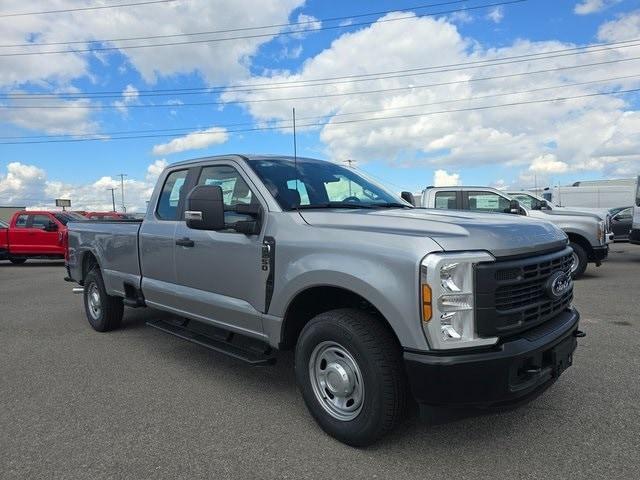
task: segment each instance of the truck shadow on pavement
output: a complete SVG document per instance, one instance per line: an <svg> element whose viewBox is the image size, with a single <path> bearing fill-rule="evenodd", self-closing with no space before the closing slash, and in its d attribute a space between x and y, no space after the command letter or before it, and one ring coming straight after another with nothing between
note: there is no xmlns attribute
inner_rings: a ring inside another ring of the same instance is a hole
<svg viewBox="0 0 640 480"><path fill-rule="evenodd" d="M194 377L211 376L211 382L215 383L217 379L234 378L234 388L240 389L248 396L254 398L264 398L265 408L269 408L269 397L282 403L273 408L294 408L299 410L298 414L308 418L308 428L315 431L320 435L325 436L309 415L295 384L294 363L294 355L292 351L278 352L277 364L269 366L252 366L222 354L160 332L145 326L145 322L160 318L164 320L180 318L166 313L151 309L126 309L121 334L134 333L144 336L144 344L148 354L159 357L158 362L178 363L186 369L194 369ZM471 418L479 418L497 414L496 411L477 408L452 408L412 405L403 425L369 449L400 442L404 439L409 442L418 433L426 434L434 427L442 427L447 430L446 426Z"/></svg>

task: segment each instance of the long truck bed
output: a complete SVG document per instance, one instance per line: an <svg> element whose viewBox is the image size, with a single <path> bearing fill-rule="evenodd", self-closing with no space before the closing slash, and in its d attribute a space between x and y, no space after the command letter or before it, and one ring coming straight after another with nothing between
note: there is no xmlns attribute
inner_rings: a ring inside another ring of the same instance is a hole
<svg viewBox="0 0 640 480"><path fill-rule="evenodd" d="M141 271L139 253L139 232L143 220L123 220L95 220L69 223L68 236L69 253L68 264L70 277L77 281L81 281L83 277L83 269L87 268L85 252L89 251L96 256L102 270L102 274L107 292L112 295L127 296L123 286L127 284L139 289L141 280Z"/></svg>

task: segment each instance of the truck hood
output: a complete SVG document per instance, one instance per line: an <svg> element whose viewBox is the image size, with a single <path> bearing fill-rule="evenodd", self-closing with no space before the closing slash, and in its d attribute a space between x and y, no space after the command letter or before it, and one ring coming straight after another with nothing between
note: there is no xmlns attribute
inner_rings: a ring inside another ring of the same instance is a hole
<svg viewBox="0 0 640 480"><path fill-rule="evenodd" d="M566 246L566 236L564 232L549 222L522 216L507 214L491 214L432 209L417 208L409 209L344 210L340 209L324 210L301 210L300 214L308 224L317 227L392 234L406 236L427 236L436 242L446 251L477 250L485 250L497 257L531 253Z"/></svg>
<svg viewBox="0 0 640 480"><path fill-rule="evenodd" d="M590 217L596 220L604 220L606 217L606 213L600 214L600 212L593 211L577 210L570 207L554 207L553 210L542 210L544 213L549 215L567 217L567 216L580 217Z"/></svg>

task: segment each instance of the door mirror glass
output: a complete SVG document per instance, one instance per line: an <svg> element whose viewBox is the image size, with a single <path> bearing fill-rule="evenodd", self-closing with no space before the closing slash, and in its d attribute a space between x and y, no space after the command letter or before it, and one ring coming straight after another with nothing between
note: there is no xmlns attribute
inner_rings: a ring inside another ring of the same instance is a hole
<svg viewBox="0 0 640 480"><path fill-rule="evenodd" d="M216 185L198 185L191 190L186 199L185 219L188 227L197 230L221 230L225 228L224 215L223 193L221 187Z"/></svg>
<svg viewBox="0 0 640 480"><path fill-rule="evenodd" d="M412 193L407 191L402 191L401 194L401 198L412 205L415 206L415 203L414 198Z"/></svg>
<svg viewBox="0 0 640 480"><path fill-rule="evenodd" d="M521 214L522 209L518 201L519 200L511 199L509 205L509 209L508 213L515 214Z"/></svg>

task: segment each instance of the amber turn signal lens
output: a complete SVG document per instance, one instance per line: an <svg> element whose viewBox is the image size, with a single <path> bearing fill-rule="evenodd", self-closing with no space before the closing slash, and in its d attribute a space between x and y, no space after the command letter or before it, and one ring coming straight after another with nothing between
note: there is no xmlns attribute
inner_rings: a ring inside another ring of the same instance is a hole
<svg viewBox="0 0 640 480"><path fill-rule="evenodd" d="M432 308L431 304L432 298L431 287L427 284L422 284L422 311L423 321L429 321L432 316Z"/></svg>

